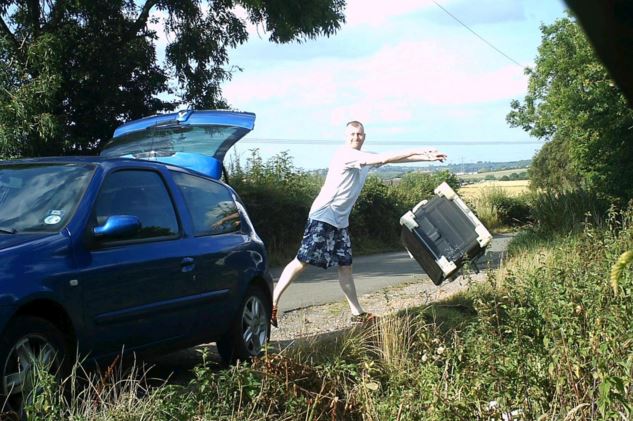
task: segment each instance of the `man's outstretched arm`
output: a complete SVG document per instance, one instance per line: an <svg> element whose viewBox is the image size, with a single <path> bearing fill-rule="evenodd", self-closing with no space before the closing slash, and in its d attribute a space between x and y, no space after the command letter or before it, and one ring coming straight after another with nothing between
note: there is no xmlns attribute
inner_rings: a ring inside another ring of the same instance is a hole
<svg viewBox="0 0 633 421"><path fill-rule="evenodd" d="M448 157L445 153L432 149L416 149L412 150L377 154L367 154L367 157L360 161L360 166L373 165L382 165L392 163L423 162L424 161L438 161L442 162Z"/></svg>

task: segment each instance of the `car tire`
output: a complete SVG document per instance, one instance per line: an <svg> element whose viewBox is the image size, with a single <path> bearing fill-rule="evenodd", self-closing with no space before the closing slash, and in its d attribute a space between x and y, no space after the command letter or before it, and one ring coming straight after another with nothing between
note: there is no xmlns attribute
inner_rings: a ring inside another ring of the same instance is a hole
<svg viewBox="0 0 633 421"><path fill-rule="evenodd" d="M261 289L255 286L251 286L247 291L241 303L235 319L231 324L229 331L221 339L217 341L217 346L220 356L225 364L232 364L238 361L245 361L262 354L263 348L269 340L270 334L270 318L271 306L268 297L263 293Z"/></svg>
<svg viewBox="0 0 633 421"><path fill-rule="evenodd" d="M67 373L69 350L68 342L66 338L55 325L48 321L40 318L28 316L19 316L10 321L0 339L0 398L4 405L4 412L12 411L22 416L24 400L33 389L34 385L29 379L34 361L40 361L50 367L49 371L59 379Z"/></svg>

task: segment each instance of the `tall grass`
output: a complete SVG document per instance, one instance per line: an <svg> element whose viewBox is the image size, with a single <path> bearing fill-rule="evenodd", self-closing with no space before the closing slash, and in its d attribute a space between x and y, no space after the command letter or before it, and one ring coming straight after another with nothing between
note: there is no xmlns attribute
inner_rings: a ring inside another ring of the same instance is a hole
<svg viewBox="0 0 633 421"><path fill-rule="evenodd" d="M490 186L479 189L478 193L469 197L468 201L482 223L490 230L496 231L502 229L507 229L528 224L532 219L530 202L532 197L530 194L523 194L516 196L508 194L503 188L496 186Z"/></svg>
<svg viewBox="0 0 633 421"><path fill-rule="evenodd" d="M532 216L543 232L560 232L567 233L582 230L583 224L589 223L595 226L600 226L606 218L609 204L596 193L582 189L563 192L544 191L534 195L532 199Z"/></svg>
<svg viewBox="0 0 633 421"><path fill-rule="evenodd" d="M582 232L588 226L607 229L606 224L618 222L618 210L612 206L598 195L583 189L574 191L558 192L544 191L531 194L528 200L530 211L530 223L514 238L508 250L510 254L520 254L524 251L535 247L544 246L554 247L559 239Z"/></svg>
<svg viewBox="0 0 633 421"><path fill-rule="evenodd" d="M164 398L170 395L166 386L150 386L150 381L144 367L135 363L123 365L117 360L102 373L92 370L87 370L83 364L78 362L74 365L69 376L60 382L46 367L35 365L30 373L33 377L35 387L25 395L22 418L15 412L8 412L5 407L0 415L1 420L25 419L31 421L70 420L148 420L165 419Z"/></svg>

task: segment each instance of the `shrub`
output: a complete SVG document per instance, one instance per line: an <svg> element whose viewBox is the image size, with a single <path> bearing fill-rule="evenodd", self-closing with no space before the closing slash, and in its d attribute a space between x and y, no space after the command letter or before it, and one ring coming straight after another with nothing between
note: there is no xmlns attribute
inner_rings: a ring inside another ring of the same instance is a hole
<svg viewBox="0 0 633 421"><path fill-rule="evenodd" d="M581 231L586 221L594 225L599 226L603 224L609 208L609 204L597 194L584 189L577 189L562 192L546 191L540 191L533 195L531 201L531 217L535 224L538 231L553 233L568 233Z"/></svg>
<svg viewBox="0 0 633 421"><path fill-rule="evenodd" d="M350 218L350 229L353 241L354 250L365 252L378 252L399 247L399 239L400 231L399 218L404 212L397 196L392 193L392 188L384 184L379 177L370 175L352 211Z"/></svg>
<svg viewBox="0 0 633 421"><path fill-rule="evenodd" d="M501 223L507 226L519 226L527 224L531 221L531 209L526 196L511 196L503 194L492 198L492 205L497 209Z"/></svg>
<svg viewBox="0 0 633 421"><path fill-rule="evenodd" d="M456 175L446 170L431 173L423 172L411 172L406 174L401 178L400 183L393 187L395 196L400 199L396 201L401 205L400 211L411 208L421 201L430 198L433 194L434 189L443 182L447 182L453 190L457 191L460 185L459 180Z"/></svg>
<svg viewBox="0 0 633 421"><path fill-rule="evenodd" d="M232 162L229 167L230 176L229 180L244 202L255 227L265 244L274 264L284 263L294 256L298 247L312 201L317 194L322 183L322 179L294 167L291 157L284 151L266 162L262 160L257 149L251 151L244 168L238 161Z"/></svg>
<svg viewBox="0 0 633 421"><path fill-rule="evenodd" d="M491 186L482 189L479 195L470 200L474 212L485 226L489 229L493 230L512 227L523 226L531 222L531 208L529 195L511 196L506 193L501 187Z"/></svg>

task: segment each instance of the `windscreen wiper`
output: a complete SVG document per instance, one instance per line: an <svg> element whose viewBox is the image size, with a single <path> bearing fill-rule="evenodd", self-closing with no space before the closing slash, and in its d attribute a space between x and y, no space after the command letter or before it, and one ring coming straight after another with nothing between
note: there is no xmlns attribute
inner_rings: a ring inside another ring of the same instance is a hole
<svg viewBox="0 0 633 421"><path fill-rule="evenodd" d="M16 229L8 227L1 227L0 225L0 233L10 234L14 234L18 231Z"/></svg>
<svg viewBox="0 0 633 421"><path fill-rule="evenodd" d="M154 131L171 130L180 132L181 131L189 131L193 129L190 125L186 124L182 125L180 121L176 119L171 119L173 120L168 120L146 127L145 130L150 131Z"/></svg>

